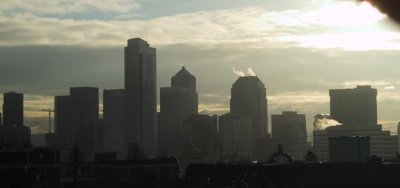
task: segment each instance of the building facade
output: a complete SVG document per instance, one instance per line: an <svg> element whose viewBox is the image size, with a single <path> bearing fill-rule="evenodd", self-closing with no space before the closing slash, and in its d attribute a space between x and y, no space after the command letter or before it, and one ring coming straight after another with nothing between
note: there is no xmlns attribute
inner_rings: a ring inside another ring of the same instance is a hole
<svg viewBox="0 0 400 188"><path fill-rule="evenodd" d="M103 130L104 152L117 152L119 158L126 155L125 147L126 147L125 143L124 122L125 93L124 89L116 89L112 90L103 90L103 119L104 125Z"/></svg>
<svg viewBox="0 0 400 188"><path fill-rule="evenodd" d="M377 94L377 90L368 86L357 86L357 88L349 89L335 89L329 90L330 100L330 106L331 118L336 120L341 123L345 126L358 127L360 126L363 127L372 125L373 126L377 124L377 99L376 101Z"/></svg>
<svg viewBox="0 0 400 188"><path fill-rule="evenodd" d="M218 117L215 115L209 115L199 114L197 115L193 115L183 120L183 124L184 146L183 144L184 155L182 159L184 161L197 162L201 162L210 163L216 160L217 147L218 149L217 134L218 129L217 127L218 121Z"/></svg>
<svg viewBox="0 0 400 188"><path fill-rule="evenodd" d="M237 160L250 159L252 158L252 154L253 148L251 136L252 132L252 121L250 116L234 116L230 113L226 113L228 114L221 115L218 120L218 135L220 155L220 160L233 161Z"/></svg>
<svg viewBox="0 0 400 188"><path fill-rule="evenodd" d="M151 47L147 42L139 38L128 39L128 44L125 48L125 90L126 94L125 99L125 132L126 144L133 143L137 143L143 152L148 156L155 156L157 149L157 97L156 66L157 62L156 55L156 49Z"/></svg>
<svg viewBox="0 0 400 188"><path fill-rule="evenodd" d="M24 108L23 101L23 93L9 92L8 93L4 93L3 98L4 101L3 106L3 122L4 126L23 126L24 124L23 118L24 120L23 113Z"/></svg>
<svg viewBox="0 0 400 188"><path fill-rule="evenodd" d="M271 117L272 139L276 142L283 146L286 152L288 153L297 160L303 160L304 157L307 151L307 136L306 123L306 119L304 114L299 114L294 111L285 111L280 114L272 115Z"/></svg>
<svg viewBox="0 0 400 188"><path fill-rule="evenodd" d="M251 136L253 144L253 159L258 160L263 160L266 158L265 153L263 146L265 142L265 140L269 138L268 133L268 113L267 106L266 89L264 85L258 77L254 76L244 76L239 78L233 85L231 90L230 109L230 113L234 116L247 116L251 117L252 124L251 127L252 132Z"/></svg>
<svg viewBox="0 0 400 188"><path fill-rule="evenodd" d="M198 113L198 95L196 91L196 78L191 73L187 71L185 67L181 67L183 68L171 78L171 87L166 87L160 88L160 107L158 133L159 138L158 143L159 154L162 156L178 156L182 155L183 135L183 120Z"/></svg>
<svg viewBox="0 0 400 188"><path fill-rule="evenodd" d="M24 101L22 93L10 92L4 93L3 104L3 124L0 128L0 149L15 149L26 148L31 145L31 132L30 128L24 125L24 107L23 103Z"/></svg>

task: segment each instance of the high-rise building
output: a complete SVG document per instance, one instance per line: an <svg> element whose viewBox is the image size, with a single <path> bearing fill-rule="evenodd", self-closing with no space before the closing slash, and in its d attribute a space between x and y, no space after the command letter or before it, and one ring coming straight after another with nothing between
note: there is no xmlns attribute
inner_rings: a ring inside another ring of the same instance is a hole
<svg viewBox="0 0 400 188"><path fill-rule="evenodd" d="M125 92L124 89L116 89L112 90L103 90L103 110L104 132L103 136L104 140L104 151L109 152L117 152L118 156L122 156L126 155L125 148L124 119Z"/></svg>
<svg viewBox="0 0 400 188"><path fill-rule="evenodd" d="M55 96L54 99L54 117L55 133L56 137L55 139L57 143L55 148L62 149L69 149L73 147L74 142L72 141L73 139L73 134L71 131L71 120L70 115L71 111L70 102L70 96L66 95L68 96Z"/></svg>
<svg viewBox="0 0 400 188"><path fill-rule="evenodd" d="M369 86L357 86L357 88L351 89L335 89L329 90L330 98L330 112L331 118L337 120L345 126L357 127L360 126L373 126L377 124L377 102L376 98L377 94L377 90L372 88Z"/></svg>
<svg viewBox="0 0 400 188"><path fill-rule="evenodd" d="M24 125L23 118L24 114L23 97L23 93L8 92L10 93L4 93L3 112L3 126L0 126L0 149L18 149L30 146L31 132L30 128Z"/></svg>
<svg viewBox="0 0 400 188"><path fill-rule="evenodd" d="M220 160L234 161L235 160L251 159L253 153L252 152L253 147L252 144L252 136L251 138L252 131L251 129L252 125L251 116L234 116L230 113L226 113L228 114L221 115L218 120L218 136L220 151Z"/></svg>
<svg viewBox="0 0 400 188"><path fill-rule="evenodd" d="M171 78L171 87L166 87L160 88L160 107L158 131L158 148L160 156L179 156L182 154L183 134L183 120L190 116L198 113L198 95L196 91L196 78L187 71L185 67L181 67L183 68Z"/></svg>
<svg viewBox="0 0 400 188"><path fill-rule="evenodd" d="M98 126L99 118L99 92L98 88L90 87L74 87L70 89L70 121L71 125L70 130L73 133L72 138L69 142L74 145L76 144L85 155L88 159L92 158L95 153L101 149L97 141L102 137L98 134L100 127Z"/></svg>
<svg viewBox="0 0 400 188"><path fill-rule="evenodd" d="M293 111L285 111L281 114L271 115L272 137L273 141L282 145L286 152L290 154L293 157L298 160L302 160L305 155L307 151L307 139L306 120L304 114L299 114Z"/></svg>
<svg viewBox="0 0 400 188"><path fill-rule="evenodd" d="M125 90L126 94L125 101L125 122L126 144L132 143L136 143L146 155L155 156L157 149L157 96L156 73L156 49L151 47L147 42L139 38L128 39L128 44L125 48Z"/></svg>
<svg viewBox="0 0 400 188"><path fill-rule="evenodd" d="M193 115L183 120L184 150L184 156L182 159L183 161L200 162L208 162L206 163L214 162L216 159L218 147L217 136L217 131L218 117L215 115L209 115L200 114L196 115Z"/></svg>
<svg viewBox="0 0 400 188"><path fill-rule="evenodd" d="M267 106L266 89L264 85L258 77L254 76L243 76L238 79L233 85L231 91L230 107L230 111L233 116L247 116L251 117L252 124L251 129L252 131L251 136L253 144L253 160L262 160L266 158L264 149L262 148L265 143L264 141L268 138L268 117Z"/></svg>
<svg viewBox="0 0 400 188"><path fill-rule="evenodd" d="M24 125L23 118L23 112L24 108L23 101L23 94L14 92L10 92L8 93L4 93L4 96L3 101L4 99L3 108L3 122L4 126L22 126Z"/></svg>
<svg viewBox="0 0 400 188"><path fill-rule="evenodd" d="M382 126L377 124L377 102L376 98L377 94L377 90L372 88L369 86L358 86L357 88L351 89L340 89L330 90L330 100L331 118L337 120L344 125L331 126L322 130L314 130L313 135L314 150L321 161L332 161L328 158L331 156L328 149L329 137L336 137L345 136L349 137L360 136L370 136L370 151L371 155L375 155L385 160L394 158L399 151L398 135L391 135L390 131L386 131L382 130Z"/></svg>

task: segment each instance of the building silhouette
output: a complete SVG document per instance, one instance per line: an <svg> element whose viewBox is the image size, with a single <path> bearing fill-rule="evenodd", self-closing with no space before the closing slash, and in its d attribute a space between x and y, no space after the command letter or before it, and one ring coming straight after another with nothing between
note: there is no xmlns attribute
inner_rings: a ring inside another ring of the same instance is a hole
<svg viewBox="0 0 400 188"><path fill-rule="evenodd" d="M181 159L183 163L190 162L198 162L211 163L215 161L218 147L217 142L217 136L218 127L217 129L218 119L217 115L213 115L197 114L198 115L193 115L183 120L184 150L184 155Z"/></svg>
<svg viewBox="0 0 400 188"><path fill-rule="evenodd" d="M99 143L101 139L100 128L98 125L99 121L99 92L98 88L90 87L71 87L70 90L70 115L71 125L70 129L72 132L72 140L69 140L70 146L77 145L84 154L87 159L92 159L94 155L97 151L101 150L101 144Z"/></svg>
<svg viewBox="0 0 400 188"><path fill-rule="evenodd" d="M234 116L247 116L251 117L252 122L251 131L252 129L251 139L252 137L253 147L254 159L261 160L266 157L261 155L266 152L262 150L262 146L258 145L263 141L268 138L268 115L267 106L266 89L264 85L258 77L254 76L244 76L239 78L233 85L231 90L230 109L230 113Z"/></svg>
<svg viewBox="0 0 400 188"><path fill-rule="evenodd" d="M220 160L227 161L233 161L237 160L250 159L252 156L252 148L253 150L252 141L252 120L250 116L233 116L230 112L220 116L218 120L218 135L220 154Z"/></svg>
<svg viewBox="0 0 400 188"><path fill-rule="evenodd" d="M304 114L299 114L294 111L285 111L280 114L271 115L271 121L272 139L277 142L284 147L286 152L290 154L295 159L302 160L305 155L307 151L307 139L306 120Z"/></svg>
<svg viewBox="0 0 400 188"><path fill-rule="evenodd" d="M333 89L329 90L330 100L330 106L331 118L337 120L345 126L349 126L354 127L362 126L364 127L369 125L373 126L377 124L377 102L376 98L377 94L377 90L368 86L357 86L357 88L349 89Z"/></svg>
<svg viewBox="0 0 400 188"><path fill-rule="evenodd" d="M70 95L58 96L54 96L55 130L54 134L48 134L46 142L47 146L51 148L63 150L70 150L75 147L78 147L83 154L84 159L88 160L92 160L96 152L102 151L103 144L102 135L102 127L100 126L99 113L99 92L98 88L92 87L70 87Z"/></svg>
<svg viewBox="0 0 400 188"><path fill-rule="evenodd" d="M56 143L54 147L60 149L71 149L74 143L73 138L74 133L71 130L71 119L70 117L71 115L70 96L68 95L64 96L55 96L54 99L54 117L55 137L55 141L57 144Z"/></svg>
<svg viewBox="0 0 400 188"><path fill-rule="evenodd" d="M4 126L22 126L24 125L23 118L23 112L24 108L23 101L23 94L14 92L10 92L8 93L4 93L3 98L4 101L3 106L3 122Z"/></svg>
<svg viewBox="0 0 400 188"><path fill-rule="evenodd" d="M0 149L16 149L25 148L30 146L31 132L30 128L24 125L23 121L24 116L23 93L9 92L8 93L4 93L3 98L4 102L3 103L3 124L0 128Z"/></svg>
<svg viewBox="0 0 400 188"><path fill-rule="evenodd" d="M171 87L164 87L160 88L160 109L158 127L159 145L158 143L159 154L162 156L182 156L183 146L183 120L198 113L198 95L196 91L196 78L191 73L187 71L185 67L182 67L180 71L175 74L171 79Z"/></svg>
<svg viewBox="0 0 400 188"><path fill-rule="evenodd" d="M391 135L390 131L382 130L382 125L377 124L377 102L376 98L377 94L377 90L368 86L357 86L357 88L351 89L340 89L330 90L331 102L331 117L344 125L331 126L322 130L313 130L313 140L314 150L321 161L330 161L329 146L329 137L338 137L345 136L349 137L358 136L370 136L370 153L386 160L393 159L399 151L398 135Z"/></svg>
<svg viewBox="0 0 400 188"><path fill-rule="evenodd" d="M156 73L156 49L151 47L147 42L139 38L128 39L128 44L125 48L125 90L126 94L125 101L126 104L125 109L125 122L126 144L133 143L137 143L144 153L149 156L155 156L157 149L157 96Z"/></svg>
<svg viewBox="0 0 400 188"><path fill-rule="evenodd" d="M342 162L367 162L367 160L371 155L370 149L371 151L370 136L340 136L338 137L329 137L329 162L335 163Z"/></svg>
<svg viewBox="0 0 400 188"><path fill-rule="evenodd" d="M103 90L103 116L104 128L103 126L104 150L106 152L116 152L119 157L126 155L124 132L124 113L125 97L125 93L124 89L115 89L111 90Z"/></svg>

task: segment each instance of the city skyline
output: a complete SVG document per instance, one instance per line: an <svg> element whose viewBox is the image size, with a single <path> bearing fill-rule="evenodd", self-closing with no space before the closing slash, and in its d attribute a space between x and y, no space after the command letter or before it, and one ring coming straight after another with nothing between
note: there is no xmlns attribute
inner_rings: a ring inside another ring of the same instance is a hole
<svg viewBox="0 0 400 188"><path fill-rule="evenodd" d="M183 4L177 8L153 6L157 1L142 2L138 1L120 9L115 8L125 4L120 1L112 1L109 7L87 3L82 5L83 9L66 9L63 13L57 12L61 6L55 0L53 12L47 12L39 7L20 7L16 4L4 3L0 5L1 18L11 23L22 22L27 24L16 28L17 24L8 25L2 21L2 28L27 33L45 23L51 26L41 28L44 35L34 32L29 36L20 36L10 33L5 33L5 38L0 40L0 87L2 93L13 91L25 94L26 124L32 126L32 133L47 132L47 113L39 111L52 106L52 96L66 94L69 87L84 86L100 87L100 90L123 88L123 47L127 39L140 36L158 49L158 87L168 86L169 79L183 63L198 77L199 111L206 110L213 114L224 114L229 110L230 86L237 77L233 72L239 73L251 68L265 84L268 91L269 114L277 114L283 111L294 110L306 115L308 132L312 131L312 118L316 114L329 112L329 89L353 88L357 85L371 85L378 90L378 123L382 123L384 128L396 132L400 104L397 62L398 57L397 28L390 25L384 16L372 13L370 20L356 16L343 23L344 18L332 18L333 12L340 7L355 14L372 11L368 5L329 1L322 3L307 1L291 4L268 1L233 2L228 5L223 1L215 6L211 1L206 1L197 6L192 3ZM59 28L71 28L71 36L64 33L56 35ZM137 17L127 19L129 13L138 13ZM325 39L333 37L337 38L337 42ZM214 31L202 34L203 29ZM171 32L175 25L178 32ZM52 27L58 23L60 27L56 29ZM139 29L132 25L139 25L144 29ZM322 41L316 46L315 40ZM98 17L95 13L105 13ZM298 17L295 22L287 22ZM311 37L302 39L302 35ZM371 42L364 42L367 37ZM114 18L107 14L115 14ZM171 23L167 27L164 22ZM87 30L84 26L93 28Z"/></svg>

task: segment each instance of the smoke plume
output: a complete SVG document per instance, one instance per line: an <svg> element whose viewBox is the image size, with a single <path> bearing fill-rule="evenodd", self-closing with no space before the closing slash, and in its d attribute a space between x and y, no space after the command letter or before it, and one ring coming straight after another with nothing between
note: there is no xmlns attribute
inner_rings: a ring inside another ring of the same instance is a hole
<svg viewBox="0 0 400 188"><path fill-rule="evenodd" d="M385 14L390 18L399 24L400 24L400 1L398 0L357 0L360 1L366 1L370 3L372 5L380 10L381 12Z"/></svg>
<svg viewBox="0 0 400 188"><path fill-rule="evenodd" d="M314 120L313 124L314 126L314 130L323 130L329 127L333 126L342 125L341 123L331 118L329 114L318 114L314 116Z"/></svg>

